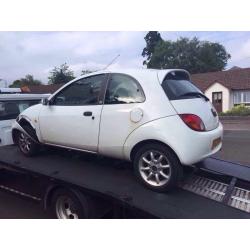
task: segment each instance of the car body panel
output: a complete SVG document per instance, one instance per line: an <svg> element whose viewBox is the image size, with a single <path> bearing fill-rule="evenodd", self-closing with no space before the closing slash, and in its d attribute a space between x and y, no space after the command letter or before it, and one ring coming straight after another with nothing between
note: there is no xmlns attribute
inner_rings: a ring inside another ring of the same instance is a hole
<svg viewBox="0 0 250 250"><path fill-rule="evenodd" d="M46 106L42 105L40 108L39 117L40 135L41 133L42 142L45 143L60 145L70 147L92 151L97 151L100 120L102 105L80 106ZM84 116L83 113L87 111L91 111L94 116Z"/></svg>
<svg viewBox="0 0 250 250"><path fill-rule="evenodd" d="M212 130L218 127L219 123L219 119L217 113L210 102L201 97L197 98L187 99L178 100L174 100L170 101L173 106L178 114L194 114L200 117L203 122L205 126L205 129L208 131Z"/></svg>
<svg viewBox="0 0 250 250"><path fill-rule="evenodd" d="M215 129L211 131L201 132L197 132L190 129L181 119L178 115L174 115L167 117L158 119L145 124L136 130L131 133L127 139L124 145L124 158L127 160L131 160L131 154L132 150L138 143L149 140L153 140L161 142L165 144L171 148L175 152L179 159L182 164L186 165L190 165L200 161L205 158L217 152L221 148L222 144L220 143L216 148L212 149L213 140L223 136L222 135L223 129L221 124Z"/></svg>
<svg viewBox="0 0 250 250"><path fill-rule="evenodd" d="M131 71L129 71L128 75L132 75L140 84L142 86L145 93L146 97L145 101L141 103L127 104L123 104L105 105L103 107L100 128L99 144L98 151L102 154L119 158L119 157L123 157L123 146L127 137L131 133L137 128L141 126L146 123L159 118L176 114L176 112L172 106L169 102L158 81L156 71L150 71L146 78L144 73L140 72L136 74ZM133 122L131 119L131 113L139 108L143 114L141 120L137 122ZM153 95L147 93L158 93Z"/></svg>
<svg viewBox="0 0 250 250"><path fill-rule="evenodd" d="M0 142L1 146L5 145L9 145L13 144L13 140L11 135L12 131L12 126L14 122L14 120L3 120L5 121L1 121L0 126L0 140L1 140Z"/></svg>

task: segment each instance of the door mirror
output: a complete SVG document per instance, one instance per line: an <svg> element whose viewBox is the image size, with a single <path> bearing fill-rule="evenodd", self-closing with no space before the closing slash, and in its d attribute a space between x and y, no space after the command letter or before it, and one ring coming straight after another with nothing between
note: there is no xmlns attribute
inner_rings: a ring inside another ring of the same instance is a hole
<svg viewBox="0 0 250 250"><path fill-rule="evenodd" d="M41 101L42 105L49 105L49 102L48 98L43 98Z"/></svg>

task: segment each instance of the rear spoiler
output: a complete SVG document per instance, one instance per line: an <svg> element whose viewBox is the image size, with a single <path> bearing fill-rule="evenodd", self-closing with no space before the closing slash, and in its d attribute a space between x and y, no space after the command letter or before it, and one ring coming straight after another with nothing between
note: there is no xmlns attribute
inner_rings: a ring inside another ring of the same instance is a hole
<svg viewBox="0 0 250 250"><path fill-rule="evenodd" d="M170 69L166 70L159 70L157 73L158 79L161 85L162 83L166 77L170 74L172 74L176 72L177 73L179 72L183 74L183 79L188 80L192 79L191 78L189 72L183 69Z"/></svg>

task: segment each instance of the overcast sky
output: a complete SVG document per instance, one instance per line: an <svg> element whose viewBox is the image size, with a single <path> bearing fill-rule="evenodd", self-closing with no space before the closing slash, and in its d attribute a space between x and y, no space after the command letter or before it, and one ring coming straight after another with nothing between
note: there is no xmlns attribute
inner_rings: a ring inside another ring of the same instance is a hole
<svg viewBox="0 0 250 250"><path fill-rule="evenodd" d="M66 62L74 71L76 76L79 76L82 69L96 70L105 67L113 58L119 54L121 55L112 67L124 67L128 68L137 67L142 67L142 63L143 59L141 55L142 50L145 46L144 36L148 32L126 32L121 32L0 32L0 78L4 79L9 83L16 79L23 77L27 74L32 74L35 78L40 80L44 83L47 83L48 72L54 67ZM250 67L250 32L161 32L162 38L167 39L176 40L181 36L190 38L196 36L202 40L207 40L223 44L232 57L229 61L227 68L237 65L241 67ZM3 86L3 80L0 85Z"/></svg>

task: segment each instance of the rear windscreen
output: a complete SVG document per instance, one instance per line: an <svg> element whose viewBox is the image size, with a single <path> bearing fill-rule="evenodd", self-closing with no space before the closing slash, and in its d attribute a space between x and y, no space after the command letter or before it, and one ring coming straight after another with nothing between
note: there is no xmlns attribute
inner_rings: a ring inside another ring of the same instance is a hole
<svg viewBox="0 0 250 250"><path fill-rule="evenodd" d="M162 83L162 86L169 100L176 100L186 98L184 99L191 98L196 98L198 97L185 95L186 94L191 92L195 92L200 93L202 92L193 84L189 81L189 79L188 75L184 72L172 72L167 75Z"/></svg>

